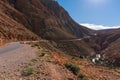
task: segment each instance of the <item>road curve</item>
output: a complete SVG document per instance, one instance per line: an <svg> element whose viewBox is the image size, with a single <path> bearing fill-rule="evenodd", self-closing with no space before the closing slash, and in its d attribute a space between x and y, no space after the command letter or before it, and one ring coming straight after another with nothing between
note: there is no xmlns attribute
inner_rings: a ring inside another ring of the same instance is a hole
<svg viewBox="0 0 120 80"><path fill-rule="evenodd" d="M0 49L0 54L6 53L17 49L21 47L22 47L20 43L18 42L15 42L11 43L8 45L1 48Z"/></svg>

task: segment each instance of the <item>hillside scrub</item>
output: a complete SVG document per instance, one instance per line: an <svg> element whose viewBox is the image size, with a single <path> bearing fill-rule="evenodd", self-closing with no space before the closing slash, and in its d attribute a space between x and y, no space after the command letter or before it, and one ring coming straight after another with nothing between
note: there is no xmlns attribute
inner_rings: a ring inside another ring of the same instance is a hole
<svg viewBox="0 0 120 80"><path fill-rule="evenodd" d="M66 68L72 72L73 74L77 75L79 73L80 69L80 67L72 63L66 63L64 64Z"/></svg>

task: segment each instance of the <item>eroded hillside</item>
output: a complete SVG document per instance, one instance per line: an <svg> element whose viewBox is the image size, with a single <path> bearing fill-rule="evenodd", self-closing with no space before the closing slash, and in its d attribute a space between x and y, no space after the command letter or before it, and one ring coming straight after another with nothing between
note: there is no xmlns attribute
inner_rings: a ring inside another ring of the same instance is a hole
<svg viewBox="0 0 120 80"><path fill-rule="evenodd" d="M39 39L38 36L33 33L26 28L24 28L26 27L15 20L9 17L9 14L6 13L6 11L10 12L13 11L19 14L21 13L18 12L8 4L9 3L3 2L6 0L2 0L1 2L0 0L0 36L2 40L15 40L13 41L18 40L34 40Z"/></svg>
<svg viewBox="0 0 120 80"><path fill-rule="evenodd" d="M23 24L26 22L22 20L20 20L21 18L17 16L12 15L14 13L12 12L10 13L12 16L11 17L24 25L27 25L27 29L28 28L35 33L43 38L48 39L56 40L57 39L70 39L79 37L83 37L86 33L86 35L91 34L92 34L91 31L93 30L90 30L82 26L81 26L72 20L72 19L69 15L56 1L48 0L23 0L25 1L19 0L10 0L10 4L15 6L13 7L18 11L24 15L23 17L27 20L26 24Z"/></svg>
<svg viewBox="0 0 120 80"><path fill-rule="evenodd" d="M120 43L120 29L113 29L109 30L105 30L99 31L98 36L99 37L98 40L98 45L102 46L101 47L100 51L102 55L103 55L106 60L110 61L110 63L114 64L116 66L120 66L120 45L119 47Z"/></svg>

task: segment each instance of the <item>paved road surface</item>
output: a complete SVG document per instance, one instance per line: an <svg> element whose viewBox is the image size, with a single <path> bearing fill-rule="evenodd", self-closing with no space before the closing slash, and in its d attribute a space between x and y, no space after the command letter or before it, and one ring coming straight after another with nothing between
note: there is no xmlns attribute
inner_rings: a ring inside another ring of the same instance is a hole
<svg viewBox="0 0 120 80"><path fill-rule="evenodd" d="M62 41L67 41L65 42L72 41L81 41L82 39L81 37L80 39L76 39L64 40L59 40Z"/></svg>
<svg viewBox="0 0 120 80"><path fill-rule="evenodd" d="M9 44L0 48L0 80L4 80L3 77L10 77L10 75L19 75L22 73L18 71L20 70L18 69L21 69L21 66L25 66L27 62L28 64L32 59L36 58L36 55L37 49L32 47L29 45L25 44L21 44L18 42L13 42ZM10 74L9 76L5 74ZM10 80L12 79L8 79L6 80Z"/></svg>
<svg viewBox="0 0 120 80"><path fill-rule="evenodd" d="M1 48L0 49L0 54L1 54L13 51L21 47L22 47L20 43L19 45L19 42L13 42L15 43L10 43L10 44Z"/></svg>

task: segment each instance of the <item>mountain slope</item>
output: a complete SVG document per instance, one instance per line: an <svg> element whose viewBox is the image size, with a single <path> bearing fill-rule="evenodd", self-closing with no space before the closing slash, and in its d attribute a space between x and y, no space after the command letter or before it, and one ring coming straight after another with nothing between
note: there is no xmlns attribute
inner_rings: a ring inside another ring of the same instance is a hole
<svg viewBox="0 0 120 80"><path fill-rule="evenodd" d="M25 79L23 80L31 79L35 80L40 79L57 80L58 78L61 80L81 80L85 79L96 80L119 80L120 76L120 69L109 69L108 67L98 66L97 66L95 62L94 64L89 60L93 60L97 53L102 55L106 61L108 61L111 63L116 66L120 66L120 29L114 30L106 30L98 31L91 30L80 25L76 23L62 7L54 0L1 0L0 3L0 45L1 43L1 39L16 41L27 40L19 43L17 42L18 47L17 45L16 47L16 42L12 44L12 47L8 45L4 47L1 51L1 66L3 70L0 71L1 75L0 76L0 80L5 79L14 80ZM32 59L30 62L26 63L24 62L27 58L30 59L33 57L35 57L31 55L36 55L36 58ZM40 39L40 37L45 38L38 41L34 41ZM14 66L15 67L20 67L19 69L15 70ZM32 51L35 47L37 51ZM10 66L10 72L6 69L8 68L8 70ZM98 35L94 35L95 32ZM68 67L65 67L67 63ZM11 59L12 61L13 64L11 64ZM6 64L3 65L4 61ZM29 41L29 40L33 40L33 41ZM80 68L79 72L78 68ZM21 63L19 62L24 61ZM8 55L6 53L7 51Z"/></svg>
<svg viewBox="0 0 120 80"><path fill-rule="evenodd" d="M0 2L0 15L1 13L0 19L3 24L2 23L0 27L0 31L2 38L2 39L15 41L18 40L37 40L38 38L38 36L48 40L54 40L57 45L65 45L62 43L59 44L59 40L65 40L77 38L81 38L87 35L92 35L93 33L93 31L82 26L81 26L74 21L72 19L69 15L56 1L50 0L11 0L3 0L1 1ZM69 43L65 42L66 46L65 46L61 49L66 49L70 54L72 54L77 51L78 51L77 55L75 56L79 56L84 53L84 55L88 55L94 52L86 43L81 43L80 41L74 42L70 42L71 44L70 46ZM68 46L72 48L74 49L70 51L68 50L67 49L67 47ZM2 42L3 44L3 41ZM82 51L83 49L83 52ZM90 51L92 52L89 52Z"/></svg>
<svg viewBox="0 0 120 80"><path fill-rule="evenodd" d="M12 35L12 38L17 38L19 40L28 38L27 39L27 41L30 37L33 39L37 39L32 37L35 36L33 33L37 34L38 36L48 40L54 40L57 45L57 48L59 45L60 49L64 50L64 49L70 54L76 53L76 56L80 56L83 54L88 56L93 53L94 55L95 53L89 44L90 42L86 44L86 42L77 41L65 42L59 42L59 40L66 40L78 38L82 38L86 36L90 36L94 34L96 31L91 30L80 25L75 22L69 15L56 1L50 0L9 0L2 0L1 3L1 14L4 14L4 16L1 15L1 17L7 16L9 18L6 20L13 21L5 24L11 24L9 23L15 24L21 29L15 29L15 27L10 27L10 29L7 25L8 30L10 30L10 32L5 28L1 27L1 31L2 35L7 36L11 39L11 37L8 35ZM92 44L92 47L94 47L96 52L106 54L106 55L111 53L106 51L105 50L105 49L109 51L109 47L111 51L111 49L113 48L109 46L115 45L119 43L120 32L119 28L118 30L108 30L98 31L98 33L97 38L93 39L96 42L97 46ZM117 59L118 58L114 58L111 62L114 62L112 61ZM116 46L117 49L120 47L118 46ZM119 51L119 50L117 50L117 52L118 55ZM70 48L71 48L71 50L67 50ZM108 56L105 58L108 59ZM113 49L112 51L115 52ZM15 33L15 34L13 33L14 31ZM114 55L114 54L115 53L111 54ZM18 26L21 25L20 27ZM24 37L23 35L24 33ZM28 29L30 30L27 30ZM103 53L104 52L106 53Z"/></svg>
<svg viewBox="0 0 120 80"><path fill-rule="evenodd" d="M8 12L11 11L15 11L14 8L13 8L8 4L4 2L4 0L3 0L1 1L0 2L0 37L1 39L12 40L33 40L38 39L38 36L34 34L26 28L25 27L25 26L19 23L13 19L9 17L5 11L7 10Z"/></svg>
<svg viewBox="0 0 120 80"><path fill-rule="evenodd" d="M110 62L111 63L115 65L113 66L120 66L120 45L119 47L120 43L120 29L110 29L108 30L102 30L98 31L98 35L96 36L97 38L96 37L96 42L100 47L99 52L100 50L100 52L104 57L104 58Z"/></svg>
<svg viewBox="0 0 120 80"><path fill-rule="evenodd" d="M15 0L4 0L0 2L3 3L4 6L0 6L4 9L1 11L11 19L20 24L23 26L23 29L28 29L32 32L40 37L41 37L48 40L54 40L57 45L61 45L62 49L66 49L69 53L74 55L73 53L77 51L78 51L76 56L80 56L82 54L86 55L87 53L87 56L92 53L94 53L93 49L88 46L85 42L83 43L79 42L81 41L73 42L75 41L71 42L70 41L71 45L69 45L69 42L65 42L66 46L63 47L64 44L62 43L59 44L59 40L65 40L83 38L85 36L93 35L94 31L84 27L85 26L81 26L74 21L69 15L56 1L50 0ZM74 49L71 50L71 52L68 50L67 50L67 46L68 46ZM25 34L27 33L24 33L24 36L28 37ZM17 31L21 33L18 29ZM2 31L5 33L7 32ZM23 31L26 32L28 31Z"/></svg>
<svg viewBox="0 0 120 80"><path fill-rule="evenodd" d="M13 15L12 18L16 20L24 25L29 29L35 33L43 38L48 39L56 40L57 39L69 39L76 38L80 37L79 38L84 36L85 35L91 34L91 32L89 31L93 31L81 26L72 20L72 19L69 15L56 1L50 0L23 0L25 1L19 0L10 0L10 4L13 5L14 5L15 9L17 10L25 16L21 16L26 20L26 23L24 23L24 21L20 19L21 18ZM10 13L12 16L13 11L12 13Z"/></svg>

